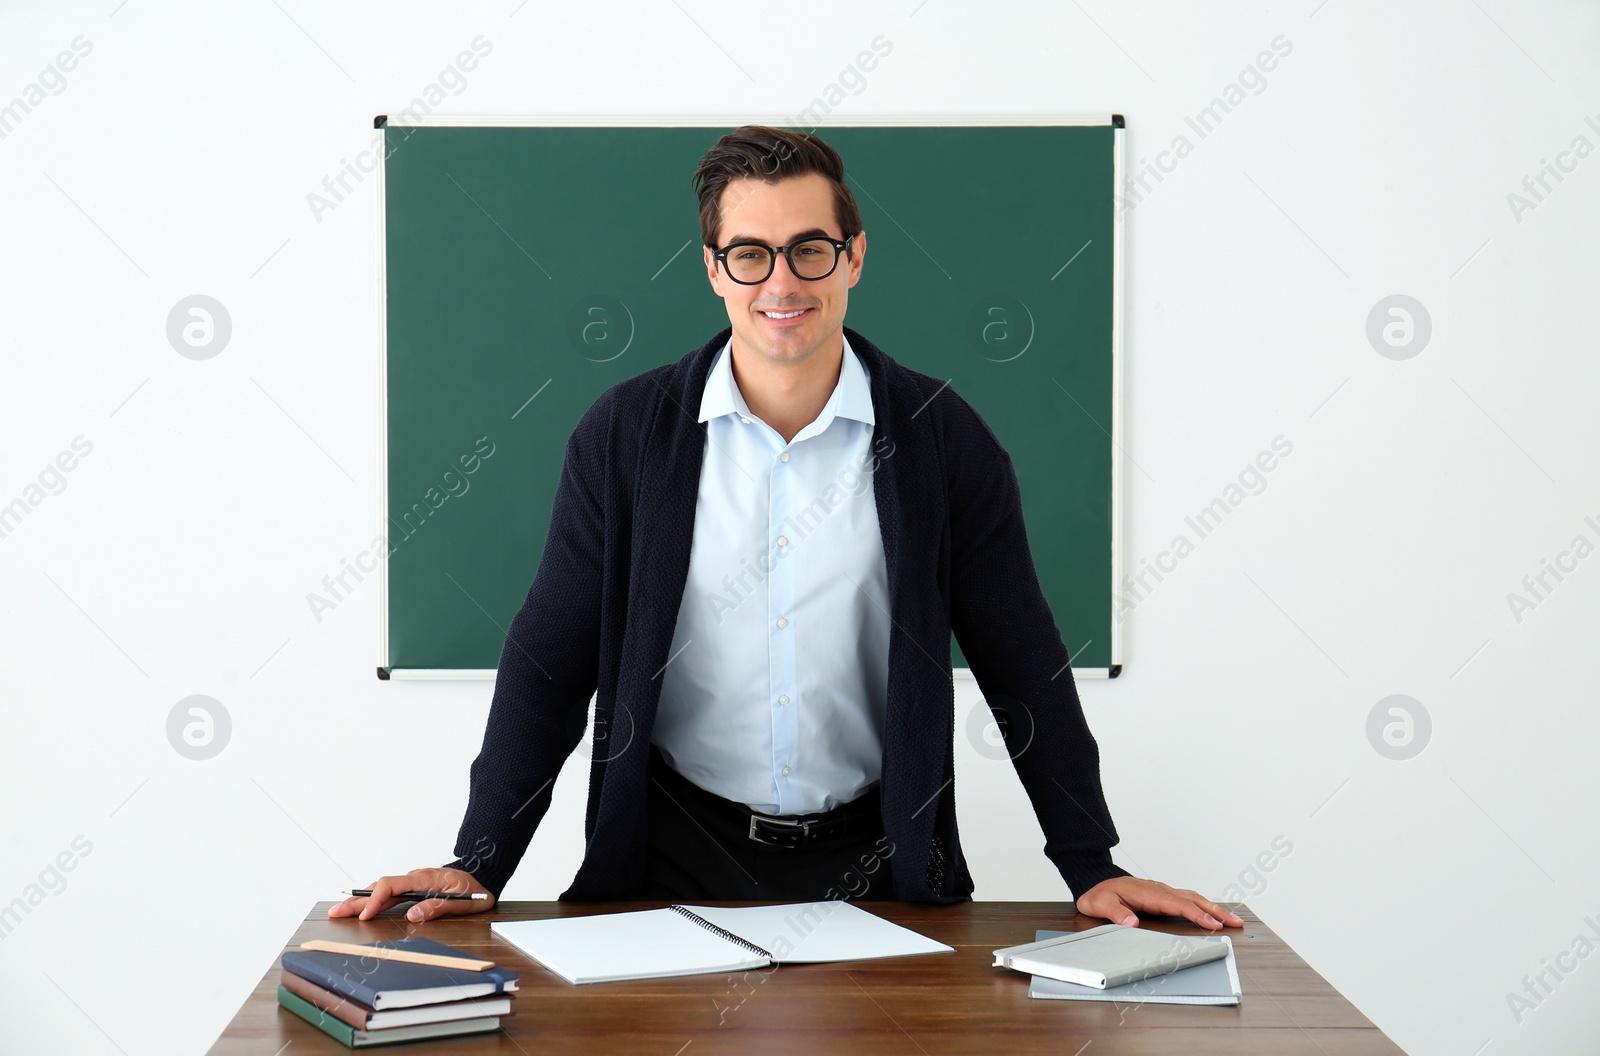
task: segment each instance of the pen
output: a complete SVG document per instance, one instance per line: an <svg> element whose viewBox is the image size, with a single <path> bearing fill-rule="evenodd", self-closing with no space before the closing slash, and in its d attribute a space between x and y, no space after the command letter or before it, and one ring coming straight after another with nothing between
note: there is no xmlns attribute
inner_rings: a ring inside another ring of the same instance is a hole
<svg viewBox="0 0 1600 1056"><path fill-rule="evenodd" d="M463 893L416 891L397 892L395 897L417 900L433 899L456 900L488 900L489 894L482 892ZM343 893L353 896L366 896L370 897L373 893L371 889L346 889Z"/></svg>

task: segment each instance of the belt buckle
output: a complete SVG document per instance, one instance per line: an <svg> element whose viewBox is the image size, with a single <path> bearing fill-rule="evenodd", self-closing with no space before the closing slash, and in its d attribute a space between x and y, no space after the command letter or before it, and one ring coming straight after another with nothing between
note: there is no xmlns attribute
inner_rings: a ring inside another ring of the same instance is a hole
<svg viewBox="0 0 1600 1056"><path fill-rule="evenodd" d="M751 840L768 845L792 848L796 848L805 842L811 833L814 823L813 819L795 820L776 818L751 813L748 836ZM758 822L788 829L795 834L792 840L769 837L758 834Z"/></svg>

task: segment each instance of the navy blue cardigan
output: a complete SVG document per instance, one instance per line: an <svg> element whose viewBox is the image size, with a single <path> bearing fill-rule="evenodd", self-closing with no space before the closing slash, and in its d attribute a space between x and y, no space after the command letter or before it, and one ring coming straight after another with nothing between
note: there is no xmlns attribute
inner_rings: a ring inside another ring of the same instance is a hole
<svg viewBox="0 0 1600 1056"><path fill-rule="evenodd" d="M1011 460L983 419L947 383L903 367L854 330L845 329L852 348L870 371L874 413L874 491L884 548L892 616L881 783L882 812L896 896L902 900L947 903L967 899L974 888L957 834L953 767L954 695L949 643L953 629L986 701L1001 722L1013 760L1046 837L1044 850L1075 894L1126 871L1112 863L1109 848L1119 842L1101 788L1097 745L1085 722L1060 634L1036 579ZM585 413L568 441L538 573L507 633L481 751L471 768L470 799L450 866L467 870L499 897L549 805L555 778L582 736L590 697L598 690L583 862L562 900L637 899L643 882L650 735L688 569L706 429L696 418L711 362L731 333L726 328L688 356L612 386Z"/></svg>

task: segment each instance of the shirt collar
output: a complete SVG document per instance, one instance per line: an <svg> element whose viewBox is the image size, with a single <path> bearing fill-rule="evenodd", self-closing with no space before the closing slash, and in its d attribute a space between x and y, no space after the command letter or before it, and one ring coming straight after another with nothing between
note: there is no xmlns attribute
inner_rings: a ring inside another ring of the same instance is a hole
<svg viewBox="0 0 1600 1056"><path fill-rule="evenodd" d="M872 425L875 420L867 371L851 347L848 338L843 338L843 354L840 375L830 398L816 420L824 429L834 416L846 417ZM719 352L708 374L697 421L702 422L728 414L752 415L732 375L731 337Z"/></svg>

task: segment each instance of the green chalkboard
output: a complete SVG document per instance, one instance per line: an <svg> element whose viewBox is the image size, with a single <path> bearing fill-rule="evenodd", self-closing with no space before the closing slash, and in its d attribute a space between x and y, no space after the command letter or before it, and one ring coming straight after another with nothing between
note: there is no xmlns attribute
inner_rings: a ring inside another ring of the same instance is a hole
<svg viewBox="0 0 1600 1056"><path fill-rule="evenodd" d="M382 182L383 451L382 528L388 544L381 677L483 677L497 665L506 630L536 572L567 436L593 400L615 382L682 357L728 324L726 312L704 277L691 175L699 158L729 126L577 127L523 122L452 124L423 119L407 127L386 123ZM1118 530L1120 226L1117 214L1122 122L1109 116L1079 124L859 125L818 130L842 155L870 242L862 280L852 291L846 323L913 370L944 378L985 417L1014 458L1031 546L1045 592L1079 674L1115 674L1120 662L1113 606Z"/></svg>

